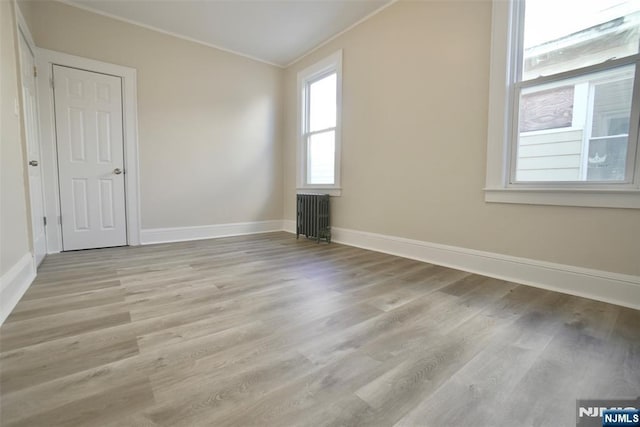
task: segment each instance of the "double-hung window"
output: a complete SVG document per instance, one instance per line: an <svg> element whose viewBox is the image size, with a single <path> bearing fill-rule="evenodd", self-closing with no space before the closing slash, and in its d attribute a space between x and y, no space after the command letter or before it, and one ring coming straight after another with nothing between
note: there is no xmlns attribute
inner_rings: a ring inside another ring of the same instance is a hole
<svg viewBox="0 0 640 427"><path fill-rule="evenodd" d="M640 2L636 0L494 0L491 69L486 201L501 202L640 208L640 157L639 138L640 116Z"/></svg>
<svg viewBox="0 0 640 427"><path fill-rule="evenodd" d="M341 73L342 52L339 51L320 62L298 73L298 92L300 101L298 159L298 189L303 191L314 190L336 195L340 195L341 116Z"/></svg>

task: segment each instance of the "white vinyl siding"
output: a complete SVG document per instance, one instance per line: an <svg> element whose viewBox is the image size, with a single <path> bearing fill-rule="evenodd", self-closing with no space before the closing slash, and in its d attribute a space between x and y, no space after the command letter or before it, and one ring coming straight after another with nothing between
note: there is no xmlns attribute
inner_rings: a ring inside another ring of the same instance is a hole
<svg viewBox="0 0 640 427"><path fill-rule="evenodd" d="M524 181L544 181L551 176L555 179L562 179L572 181L578 181L581 175L583 134L581 130L570 130L561 132L524 135L520 138L520 147L517 160L518 167L517 172L517 179Z"/></svg>

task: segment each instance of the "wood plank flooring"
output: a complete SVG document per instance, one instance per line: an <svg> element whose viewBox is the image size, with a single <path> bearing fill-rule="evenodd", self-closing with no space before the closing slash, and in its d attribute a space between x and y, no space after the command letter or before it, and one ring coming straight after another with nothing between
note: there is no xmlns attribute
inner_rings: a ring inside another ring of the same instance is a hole
<svg viewBox="0 0 640 427"><path fill-rule="evenodd" d="M576 398L632 398L640 395L640 311L528 287L424 263L335 244L317 244L282 232L258 235L194 242L74 252L49 256L42 265L37 279L0 330L0 425L5 426L261 426L574 426Z"/></svg>

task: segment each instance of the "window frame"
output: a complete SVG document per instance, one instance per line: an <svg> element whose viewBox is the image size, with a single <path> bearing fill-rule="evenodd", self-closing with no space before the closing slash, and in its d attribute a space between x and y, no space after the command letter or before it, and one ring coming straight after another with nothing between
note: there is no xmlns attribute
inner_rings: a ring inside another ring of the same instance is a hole
<svg viewBox="0 0 640 427"><path fill-rule="evenodd" d="M297 127L297 192L314 191L321 192L335 196L341 196L341 183L342 113L342 50L338 50L322 60L298 72L297 81L298 114ZM311 84L335 72L336 76L336 126L312 132L308 132L309 118L309 112L308 91ZM308 153L308 138L312 135L329 131L335 129L334 184L309 184L308 179L309 158Z"/></svg>
<svg viewBox="0 0 640 427"><path fill-rule="evenodd" d="M640 53L635 55L535 79L519 81L517 76L521 75L524 15L523 10L524 1L518 0L493 0L490 69L490 81L485 201L490 202L550 205L628 208L640 208L640 119L637 124L632 119L640 117ZM630 64L636 65L632 98L631 119L629 134L625 182L546 181L530 182L515 182L518 108L520 90L601 71L611 70Z"/></svg>

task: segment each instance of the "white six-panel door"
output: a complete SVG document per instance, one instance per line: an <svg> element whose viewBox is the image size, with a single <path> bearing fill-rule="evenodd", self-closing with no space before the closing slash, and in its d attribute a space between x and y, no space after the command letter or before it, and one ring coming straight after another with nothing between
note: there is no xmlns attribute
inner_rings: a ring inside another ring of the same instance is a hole
<svg viewBox="0 0 640 427"><path fill-rule="evenodd" d="M35 57L22 33L20 33L20 65L22 77L23 106L27 155L30 205L35 259L38 266L47 253L46 235L44 221L44 204L38 126L35 72Z"/></svg>
<svg viewBox="0 0 640 427"><path fill-rule="evenodd" d="M121 78L83 70L53 65L54 85L54 102L58 159L63 250L71 250L127 245L125 196Z"/></svg>

